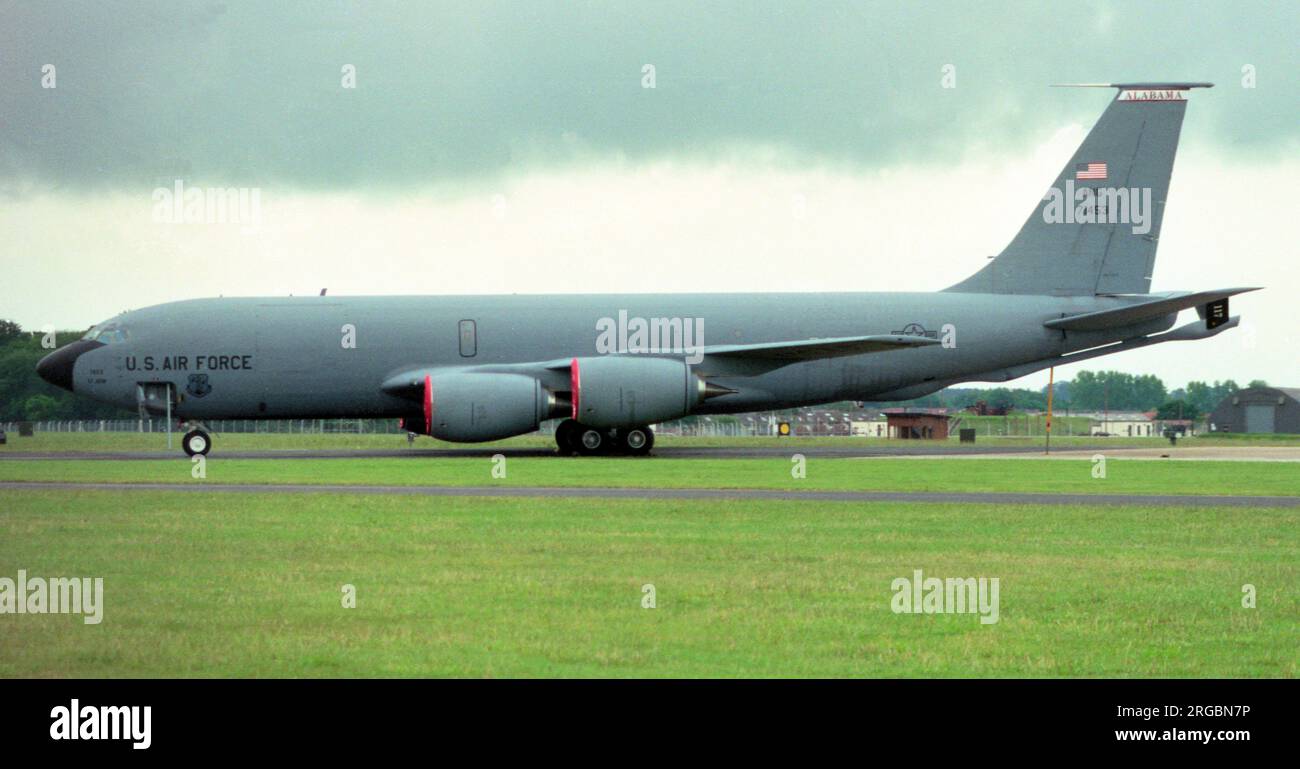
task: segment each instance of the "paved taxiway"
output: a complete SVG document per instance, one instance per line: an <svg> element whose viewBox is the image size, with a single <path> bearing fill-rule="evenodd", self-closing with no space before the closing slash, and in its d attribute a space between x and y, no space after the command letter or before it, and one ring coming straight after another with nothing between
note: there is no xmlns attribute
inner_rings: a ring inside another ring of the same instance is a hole
<svg viewBox="0 0 1300 769"><path fill-rule="evenodd" d="M0 482L0 490L121 491L140 491L298 494L317 493L454 497L509 497L714 500L721 499L858 502L880 501L977 504L1078 505L1115 506L1119 505L1223 507L1300 507L1300 497L1264 496L1066 494L1046 493L981 493L809 491L746 489L618 488L589 487L427 486L382 485L230 484L90 483L70 482Z"/></svg>
<svg viewBox="0 0 1300 769"><path fill-rule="evenodd" d="M1152 460L1186 460L1300 462L1300 446L1201 446L1157 448L1097 445L1091 446L1068 446L1045 454L1041 445L1023 446L967 446L897 445L885 447L797 447L684 447L666 446L654 449L653 456L663 458L711 458L715 459L788 458L796 452L810 458L838 458L1029 459L1088 460L1099 452L1114 458ZM486 448L408 449L296 449L215 452L210 459L290 460L397 458L487 458L500 453L509 458L526 457L557 457L556 451L548 448ZM0 451L0 460L106 460L125 461L186 459L179 450L139 452L46 452Z"/></svg>
<svg viewBox="0 0 1300 769"><path fill-rule="evenodd" d="M796 452L810 458L928 457L1006 455L1043 455L1042 446L1008 447L937 447L931 446L847 447L797 446L786 447L685 447L663 446L654 449L653 456L664 458L705 458L722 459L745 458L788 458ZM488 458L500 453L508 457L557 457L556 450L549 448L374 449L355 450L335 449L225 451L216 448L208 459L259 459L296 460L386 458ZM0 451L0 460L146 460L187 459L179 449L171 451L129 452L34 452ZM1084 452L1117 451L1100 445L1093 447L1071 447L1071 450Z"/></svg>
<svg viewBox="0 0 1300 769"><path fill-rule="evenodd" d="M1300 462L1300 446L1250 446L1212 447L1156 448L1065 449L1053 450L1049 455L1042 452L1030 453L1021 451L1010 453L1003 451L976 455L956 454L943 454L910 455L910 458L977 459L1023 459L1088 460L1100 452L1109 457L1131 460L1226 461L1257 462Z"/></svg>

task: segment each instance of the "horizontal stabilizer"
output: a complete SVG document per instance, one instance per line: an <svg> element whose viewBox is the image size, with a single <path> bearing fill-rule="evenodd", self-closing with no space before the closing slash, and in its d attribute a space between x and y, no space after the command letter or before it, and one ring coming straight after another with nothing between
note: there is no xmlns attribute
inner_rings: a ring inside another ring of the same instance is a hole
<svg viewBox="0 0 1300 769"><path fill-rule="evenodd" d="M1228 297L1259 289L1253 287L1224 289L1173 295L1122 307L1049 320L1043 324L1049 328L1073 331L1095 331L1122 327L1172 314L1182 310L1205 305Z"/></svg>

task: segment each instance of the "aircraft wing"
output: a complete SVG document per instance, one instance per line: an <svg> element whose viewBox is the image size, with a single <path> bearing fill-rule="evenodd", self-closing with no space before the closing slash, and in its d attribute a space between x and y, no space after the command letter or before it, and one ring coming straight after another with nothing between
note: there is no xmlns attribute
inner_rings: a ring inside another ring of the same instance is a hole
<svg viewBox="0 0 1300 769"><path fill-rule="evenodd" d="M846 356L940 345L940 340L917 335L871 335L851 337L813 339L751 344L704 346L703 361L695 367L703 376L751 376L800 362ZM391 376L382 384L382 389L390 394L416 397L422 390L425 376L456 370L484 373L515 373L544 377L561 373L567 377L573 358L566 358L528 363L483 365L454 367L416 367Z"/></svg>
<svg viewBox="0 0 1300 769"><path fill-rule="evenodd" d="M1123 307L1052 319L1043 324L1049 328L1073 331L1093 331L1121 327L1175 313L1182 310L1194 307L1200 308L1220 301L1224 302L1223 315L1226 320L1226 299L1231 296L1260 289L1252 288L1233 288L1171 295Z"/></svg>
<svg viewBox="0 0 1300 769"><path fill-rule="evenodd" d="M700 368L708 374L752 375L799 362L904 349L927 347L941 344L940 340L917 335L869 335L850 337L813 339L751 344L706 346L703 351L705 360Z"/></svg>
<svg viewBox="0 0 1300 769"><path fill-rule="evenodd" d="M739 358L750 358L794 362L935 345L940 344L939 340L917 335L873 335L869 336L799 340L782 342L734 345L705 346L704 355Z"/></svg>

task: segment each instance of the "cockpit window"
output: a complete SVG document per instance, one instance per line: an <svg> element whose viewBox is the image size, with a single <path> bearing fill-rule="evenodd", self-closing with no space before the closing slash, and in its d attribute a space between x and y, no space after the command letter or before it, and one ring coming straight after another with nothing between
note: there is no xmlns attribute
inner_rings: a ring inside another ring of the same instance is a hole
<svg viewBox="0 0 1300 769"><path fill-rule="evenodd" d="M112 344L127 341L129 334L127 328L116 323L110 323L102 326L96 326L91 328L83 338L83 340L93 341L97 341L104 344Z"/></svg>

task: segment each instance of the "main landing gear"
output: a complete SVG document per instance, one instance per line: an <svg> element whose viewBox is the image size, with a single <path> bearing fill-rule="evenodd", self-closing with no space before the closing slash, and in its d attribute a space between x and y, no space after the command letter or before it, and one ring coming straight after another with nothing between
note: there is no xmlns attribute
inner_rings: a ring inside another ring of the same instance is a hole
<svg viewBox="0 0 1300 769"><path fill-rule="evenodd" d="M558 449L561 454L568 455L575 452L581 455L590 456L605 454L620 454L638 456L648 454L654 444L654 432L648 427L639 427L615 429L596 428L584 425L571 419L566 419L557 426L555 436Z"/></svg>
<svg viewBox="0 0 1300 769"><path fill-rule="evenodd" d="M193 428L182 437L182 447L186 454L190 456L201 455L207 455L211 448L212 443L209 434L201 428Z"/></svg>

